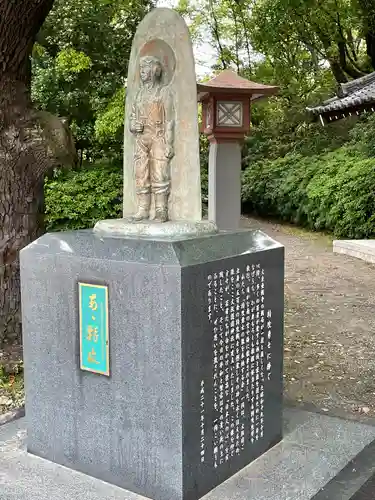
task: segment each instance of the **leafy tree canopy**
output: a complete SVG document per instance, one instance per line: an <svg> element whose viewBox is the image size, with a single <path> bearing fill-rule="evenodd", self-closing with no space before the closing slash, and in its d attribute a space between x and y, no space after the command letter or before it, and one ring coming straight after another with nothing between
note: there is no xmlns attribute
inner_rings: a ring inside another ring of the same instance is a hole
<svg viewBox="0 0 375 500"><path fill-rule="evenodd" d="M101 141L111 145L111 149L120 150L122 144L118 140L118 130L108 120L103 122L103 116L108 116L113 106L113 100L118 103L124 96L123 90L127 73L132 40L137 26L152 5L151 0L56 0L53 8L45 22L34 47L32 62L33 73L32 86L32 96L38 107L67 118L77 141L77 149L85 152L88 157L106 154L97 142L96 130L98 130ZM110 126L105 130L105 122Z"/></svg>

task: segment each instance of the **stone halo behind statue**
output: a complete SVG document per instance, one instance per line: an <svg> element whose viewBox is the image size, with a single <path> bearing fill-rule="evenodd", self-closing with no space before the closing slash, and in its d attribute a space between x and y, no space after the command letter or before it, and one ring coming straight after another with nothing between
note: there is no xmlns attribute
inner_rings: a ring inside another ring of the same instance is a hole
<svg viewBox="0 0 375 500"><path fill-rule="evenodd" d="M134 37L129 65L125 114L124 159L124 202L123 219L102 221L97 223L94 230L106 236L130 236L167 237L196 235L217 232L216 224L202 220L197 95L195 65L189 31L183 19L172 9L158 8L151 11L140 24Z"/></svg>

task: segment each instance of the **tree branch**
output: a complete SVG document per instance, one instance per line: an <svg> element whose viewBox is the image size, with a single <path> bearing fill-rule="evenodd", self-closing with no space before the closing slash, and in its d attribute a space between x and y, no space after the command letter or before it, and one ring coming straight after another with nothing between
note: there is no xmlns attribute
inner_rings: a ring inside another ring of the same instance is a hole
<svg viewBox="0 0 375 500"><path fill-rule="evenodd" d="M219 51L219 57L222 63L223 67L223 69L227 69L227 64L224 55L224 49L221 43L220 36L216 14L214 10L213 4L213 0L210 0L209 2L212 15L214 21L212 26L213 30L214 36L218 45Z"/></svg>
<svg viewBox="0 0 375 500"><path fill-rule="evenodd" d="M236 63L237 71L239 74L240 70L239 49L239 45L238 26L238 22L236 10L232 2L231 3L231 10L233 15L235 27L235 51Z"/></svg>
<svg viewBox="0 0 375 500"><path fill-rule="evenodd" d="M245 39L246 48L248 59L248 65L251 75L251 55L250 44L248 34L248 30L246 26L245 18L243 10L242 5L239 1L238 6L242 24L243 28L243 31Z"/></svg>

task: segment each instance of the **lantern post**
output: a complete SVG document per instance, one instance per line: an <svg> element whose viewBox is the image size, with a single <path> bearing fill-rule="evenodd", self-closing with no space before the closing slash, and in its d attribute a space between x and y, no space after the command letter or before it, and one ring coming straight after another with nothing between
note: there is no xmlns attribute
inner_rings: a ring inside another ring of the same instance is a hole
<svg viewBox="0 0 375 500"><path fill-rule="evenodd" d="M198 84L198 99L202 104L202 115L201 132L207 136L210 142L209 157L208 219L215 222L219 229L224 230L238 229L240 225L241 209L241 153L243 141L250 128L251 102L277 93L278 87L259 84L241 77L231 70L225 70L210 81Z"/></svg>

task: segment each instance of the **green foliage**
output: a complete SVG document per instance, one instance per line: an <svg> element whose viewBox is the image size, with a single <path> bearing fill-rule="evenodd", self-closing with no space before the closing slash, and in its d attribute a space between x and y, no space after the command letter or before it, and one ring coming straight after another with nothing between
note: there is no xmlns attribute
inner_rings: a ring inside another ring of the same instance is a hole
<svg viewBox="0 0 375 500"><path fill-rule="evenodd" d="M22 362L8 360L8 362L0 365L0 414L5 413L13 409L23 407L25 400L24 387L23 366Z"/></svg>
<svg viewBox="0 0 375 500"><path fill-rule="evenodd" d="M86 164L78 171L62 171L55 172L52 178L45 179L45 222L47 231L59 231L92 228L98 220L122 217L123 178L122 165L102 161L91 164ZM203 202L207 202L208 192L208 173L207 168L202 168L201 176L202 184L202 194Z"/></svg>
<svg viewBox="0 0 375 500"><path fill-rule="evenodd" d="M201 133L200 138L200 152L201 174L201 183L202 197L202 201L205 205L208 201L208 161L209 143L207 137Z"/></svg>
<svg viewBox="0 0 375 500"><path fill-rule="evenodd" d="M51 179L46 179L45 186L45 218L47 231L58 231L72 229L92 228L98 220L121 217L122 207L122 170L119 165L102 162L84 166L83 170L58 173Z"/></svg>
<svg viewBox="0 0 375 500"><path fill-rule="evenodd" d="M187 18L194 41L208 43L217 50L213 70L231 67L250 80L280 86L279 96L252 105L252 130L245 142L243 162L244 174L243 199L248 209L267 216L273 216L311 228L328 230L347 237L356 237L372 234L373 213L372 194L374 190L372 164L375 153L375 118L360 120L353 118L340 121L324 128L318 123L313 123L305 108L335 94L337 84L370 71L375 57L368 45L375 28L374 8L365 9L366 0L224 0L220 2L209 0L180 0L178 9ZM121 168L115 166L122 154L125 91L124 87L131 44L137 25L153 4L153 0L55 0L54 7L38 37L33 53L32 97L39 108L68 118L80 155L86 162L83 171L66 173L46 181L46 217L49 230L90 227L99 219L119 216L121 212L122 180ZM200 140L203 201L208 199L208 142L203 135Z"/></svg>
<svg viewBox="0 0 375 500"><path fill-rule="evenodd" d="M313 123L305 107L317 104L336 93L337 82L342 82L371 70L366 53L366 43L362 27L363 21L352 0L251 0L216 2L209 0L180 0L179 10L190 20L193 37L199 41L208 38L217 53L217 63L214 68L221 69L230 66L246 77L257 82L279 86L278 96L252 104L252 128L243 148L244 188L244 199L248 209L266 216L273 216L298 223L314 229L323 228L338 232L352 229L339 228L346 219L333 223L335 212L328 205L328 197L324 202L315 195L313 204L307 191L307 185L327 160L330 168L335 164L335 154L340 155L340 148L348 144L364 157L368 156L375 143L371 138L373 127L355 128L356 118L342 120L324 128L318 122ZM203 199L207 185L206 156L203 149L202 160ZM341 153L347 166L349 155ZM326 175L334 175L331 169ZM367 141L359 140L365 136Z"/></svg>
<svg viewBox="0 0 375 500"><path fill-rule="evenodd" d="M124 133L125 98L125 88L120 88L109 102L106 108L97 117L95 125L95 136L101 146L105 148L109 152L110 150L118 153L122 150L122 146Z"/></svg>
<svg viewBox="0 0 375 500"><path fill-rule="evenodd" d="M307 72L313 75L321 71L324 61L329 63L333 74L338 82L345 82L348 76L355 77L361 76L362 71L367 71L367 61L364 48L364 39L360 37L362 19L352 1L344 0L259 0L254 3L251 15L250 24L251 38L254 48L266 54L286 71L293 74L299 81L299 75Z"/></svg>
<svg viewBox="0 0 375 500"><path fill-rule="evenodd" d="M84 157L91 160L107 156L112 158L115 153L120 154L122 141L119 134L114 134L114 128L118 120L108 132L109 140L99 142L95 131L100 130L100 140L102 139L105 116L112 113L113 119L113 105L121 100L127 72L132 40L138 24L153 4L151 0L55 0L54 5L42 28L33 51L32 64L32 97L36 107L67 118L75 137L77 150L84 152Z"/></svg>
<svg viewBox="0 0 375 500"><path fill-rule="evenodd" d="M260 162L247 168L243 176L243 188L242 195L246 208L260 215L274 217L304 226L313 230L322 230L334 233L337 237L358 238L367 238L375 235L375 198L373 194L375 189L375 164L373 159L365 157L362 153L354 148L344 146L334 151L308 156L295 153L288 154L282 158Z"/></svg>
<svg viewBox="0 0 375 500"><path fill-rule="evenodd" d="M82 52L77 51L73 48L62 49L57 55L56 60L56 69L59 74L63 77L68 78L73 73L79 73L82 71L89 70L92 65L91 59L86 55Z"/></svg>
<svg viewBox="0 0 375 500"><path fill-rule="evenodd" d="M222 0L218 3L211 0L180 0L177 8L180 13L188 19L191 36L196 43L209 43L211 47L215 48L217 53L217 62L214 66L215 69L224 69L233 65L238 72L244 72L249 66L252 60L254 52L251 46L249 28L248 22L253 0Z"/></svg>
<svg viewBox="0 0 375 500"><path fill-rule="evenodd" d="M328 127L323 128L320 123L308 120L305 112L297 104L290 110L286 107L282 108L279 101L274 107L271 102L266 104L263 110L255 109L253 114L260 118L257 124L253 125L250 135L245 139L244 160L245 165L267 159L279 158L291 153L297 153L308 156L331 150L335 150L350 140L352 129L356 122L356 118L338 121L333 123ZM263 114L267 110L267 117Z"/></svg>
<svg viewBox="0 0 375 500"><path fill-rule="evenodd" d="M307 175L321 156L337 149L348 143L360 145L360 135L368 135L368 140L361 144L363 155L369 155L375 141L370 139L372 132L364 126L363 130L352 131L355 119L346 119L324 128L318 123L312 123L305 107L317 104L336 93L337 84L371 71L366 49L367 18L372 14L358 8L358 2L363 5L366 0L250 0L214 2L210 0L180 0L179 11L189 20L194 40L209 40L211 45L216 48L217 58L215 69L233 68L251 80L279 86L279 96L252 105L252 128L250 136L245 140L243 166L255 175L262 168L263 178L255 177L252 181L261 183L250 188L262 192L267 175L271 176L270 185L283 181L284 169L289 172L289 161L302 165L301 172L294 172L294 178L289 176L284 187L282 208L279 196L271 191L264 200L258 195L255 209L267 215L277 215L291 220L290 212L294 213L293 218L303 224L316 216L306 213L306 203L301 206L300 197L305 195L303 189L292 195L300 175L302 188L307 179L303 177L304 168Z"/></svg>
<svg viewBox="0 0 375 500"><path fill-rule="evenodd" d="M360 151L367 156L371 157L375 157L375 114L368 115L364 115L359 122L350 132L349 137L350 137L352 146Z"/></svg>

